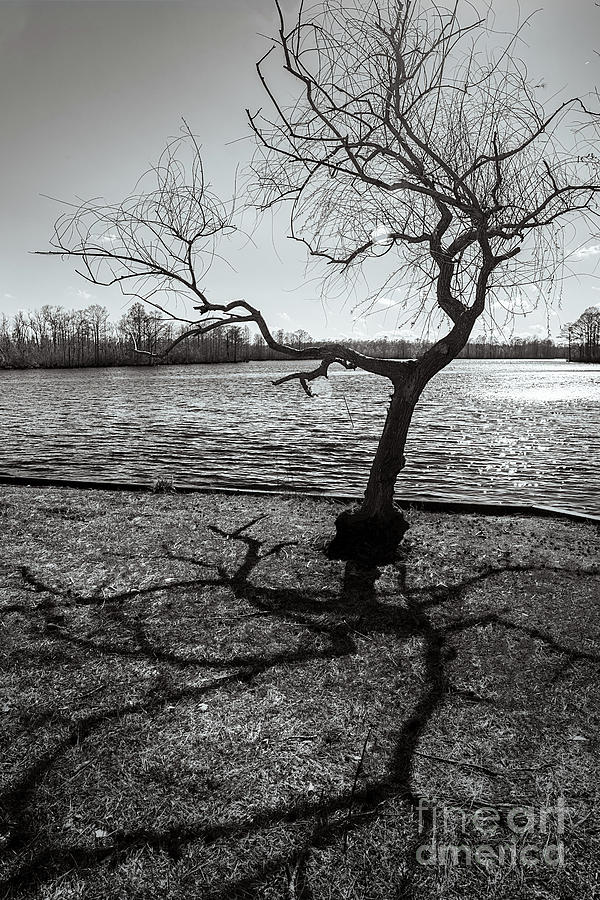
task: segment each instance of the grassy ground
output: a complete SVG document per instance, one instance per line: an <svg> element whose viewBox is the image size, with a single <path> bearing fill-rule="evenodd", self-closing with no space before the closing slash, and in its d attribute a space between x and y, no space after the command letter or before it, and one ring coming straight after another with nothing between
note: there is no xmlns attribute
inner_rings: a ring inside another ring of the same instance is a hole
<svg viewBox="0 0 600 900"><path fill-rule="evenodd" d="M320 553L339 507L311 500L200 495L159 495L6 487L0 489L0 717L0 853L0 897L71 898L314 898L591 898L600 894L598 739L600 712L600 604L597 526L555 519L413 513L402 560L372 571L328 560ZM563 817L555 808L562 795L567 807Z"/></svg>

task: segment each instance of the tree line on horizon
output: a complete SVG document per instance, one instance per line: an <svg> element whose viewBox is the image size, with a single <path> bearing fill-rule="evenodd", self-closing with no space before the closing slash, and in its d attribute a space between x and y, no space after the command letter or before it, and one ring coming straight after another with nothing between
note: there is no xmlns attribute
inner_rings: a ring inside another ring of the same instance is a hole
<svg viewBox="0 0 600 900"><path fill-rule="evenodd" d="M181 342L162 360L146 354L160 354L188 326L159 316L140 303L134 303L118 321L112 322L107 308L95 303L83 309L68 310L60 306L46 305L34 310L19 310L12 318L2 314L0 321L0 368L68 368L165 364L186 364L258 361L283 359L283 355L269 348L260 334L251 332L248 326L229 326ZM482 335L475 335L460 354L462 358L564 358L569 356L569 345L549 339L514 337L504 342ZM429 348L433 342L383 336L370 339L354 339L347 343L359 352L384 358L411 359ZM594 332L593 307L571 326L571 359L584 359L587 347L597 358L600 321ZM280 329L275 335L278 341L302 350L316 341L302 328L291 333ZM136 349L147 352L141 355Z"/></svg>
<svg viewBox="0 0 600 900"><path fill-rule="evenodd" d="M565 326L562 332L562 336L567 339L567 358L572 361L591 363L600 362L600 309L597 305L586 309L576 321Z"/></svg>

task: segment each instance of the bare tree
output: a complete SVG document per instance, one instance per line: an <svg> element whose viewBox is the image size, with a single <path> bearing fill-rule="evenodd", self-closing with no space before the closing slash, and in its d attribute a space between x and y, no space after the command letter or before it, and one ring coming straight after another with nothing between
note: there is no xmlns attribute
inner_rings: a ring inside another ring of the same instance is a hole
<svg viewBox="0 0 600 900"><path fill-rule="evenodd" d="M272 111L247 115L258 142L253 183L262 209L289 202L291 237L305 245L310 255L345 276L383 266L386 293L398 288L399 303L413 319L418 313L446 324L444 335L415 360L394 360L365 355L336 341L296 348L273 336L260 311L244 299L212 303L201 286L220 239L233 231L233 209L213 197L206 184L198 150L190 134L170 144L151 174L156 186L112 207L93 201L69 213L56 224L53 253L80 258L82 275L97 284L115 283L174 318L181 318L166 306L168 296L191 295L197 316L179 319L189 326L173 343L229 325L255 323L268 347L295 359L318 359L318 365L289 375L275 383L298 380L308 395L312 380L326 376L332 364L365 370L388 379L392 388L389 410L361 505L337 517L337 535L329 550L333 556L389 560L407 526L394 501L394 485L405 464L404 447L415 405L428 381L458 355L493 299L495 314L510 317L518 310L519 287L534 284L556 287L562 261L561 230L568 221L590 222L598 213L599 178L583 153L598 136L599 116L582 99L572 98L547 111L517 56L519 33L501 43L489 18L479 19L473 6L459 0L448 9L435 0L330 0L286 23L279 0L275 0L280 26L273 46L256 67ZM269 73L273 60L280 59L289 79L284 85ZM192 150L187 168L179 155L182 149ZM366 306L378 295L368 290Z"/></svg>
<svg viewBox="0 0 600 900"><path fill-rule="evenodd" d="M98 304L90 304L85 311L91 329L94 351L94 365L99 366L100 362L100 351L101 343L105 340L108 327L109 314L107 309Z"/></svg>
<svg viewBox="0 0 600 900"><path fill-rule="evenodd" d="M596 307L588 307L576 321L565 326L562 332L563 336L568 337L569 345L569 361L575 356L578 362L598 362L600 358L600 309Z"/></svg>

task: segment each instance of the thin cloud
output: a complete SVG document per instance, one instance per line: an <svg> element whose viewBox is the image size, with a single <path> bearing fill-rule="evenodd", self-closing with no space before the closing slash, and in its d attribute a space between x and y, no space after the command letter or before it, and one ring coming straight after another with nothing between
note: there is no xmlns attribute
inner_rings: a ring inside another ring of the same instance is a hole
<svg viewBox="0 0 600 900"><path fill-rule="evenodd" d="M520 336L547 337L549 333L548 328L540 324L532 324L527 326L526 326L524 330L520 332Z"/></svg>
<svg viewBox="0 0 600 900"><path fill-rule="evenodd" d="M421 336L420 333L413 329L409 328L399 328L391 330L384 330L376 332L373 336L376 339L386 338L390 340L396 340L415 341L419 340Z"/></svg>
<svg viewBox="0 0 600 900"><path fill-rule="evenodd" d="M582 247L575 251L572 256L577 259L582 259L591 256L600 255L600 244L594 244L587 247Z"/></svg>

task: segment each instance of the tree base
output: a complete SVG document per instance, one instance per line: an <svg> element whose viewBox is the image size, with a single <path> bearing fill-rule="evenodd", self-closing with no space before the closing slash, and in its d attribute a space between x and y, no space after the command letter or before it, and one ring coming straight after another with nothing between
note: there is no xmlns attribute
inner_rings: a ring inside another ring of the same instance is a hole
<svg viewBox="0 0 600 900"><path fill-rule="evenodd" d="M367 516L359 509L344 510L336 520L336 535L326 549L326 554L330 559L353 560L364 565L382 565L395 561L399 545L409 526L400 510L395 507L392 512L384 516Z"/></svg>

